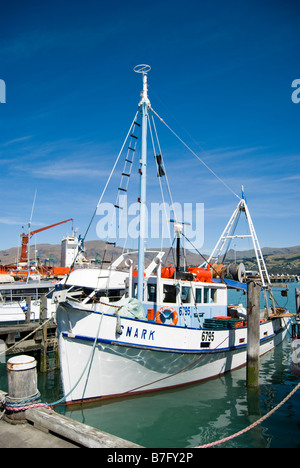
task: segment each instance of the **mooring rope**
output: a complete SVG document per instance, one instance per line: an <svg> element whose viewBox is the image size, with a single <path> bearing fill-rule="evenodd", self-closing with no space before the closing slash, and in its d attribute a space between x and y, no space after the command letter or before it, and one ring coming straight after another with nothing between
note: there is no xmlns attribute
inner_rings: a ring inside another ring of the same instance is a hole
<svg viewBox="0 0 300 468"><path fill-rule="evenodd" d="M300 381L293 390L276 406L269 412L265 415L244 429L232 435L217 441L207 444L203 444L205 445L194 447L197 448L208 448L225 443L249 431L259 425L263 422L273 414L291 398L297 391L300 387Z"/></svg>
<svg viewBox="0 0 300 468"><path fill-rule="evenodd" d="M87 382L89 378L90 371L93 360L96 347L100 330L102 323L104 313L102 312L97 331L95 335L95 339L93 343L92 349L88 360L79 378L75 384L68 393L58 400L54 402L50 403L45 402L45 405L47 405L51 407L56 406L64 402L71 393L76 389L84 375L87 369L88 369L87 377L84 389L84 393L86 389Z"/></svg>
<svg viewBox="0 0 300 468"><path fill-rule="evenodd" d="M34 408L43 407L52 410L52 408L48 405L44 403L41 403L40 399L41 395L39 391L34 395L23 399L17 399L6 396L4 405L5 407L5 411L12 412L16 412L25 411L29 409Z"/></svg>

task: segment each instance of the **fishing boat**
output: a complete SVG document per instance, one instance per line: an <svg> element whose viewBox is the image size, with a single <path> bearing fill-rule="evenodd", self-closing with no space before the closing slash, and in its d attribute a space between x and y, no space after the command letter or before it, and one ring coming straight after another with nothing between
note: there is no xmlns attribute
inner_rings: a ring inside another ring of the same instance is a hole
<svg viewBox="0 0 300 468"><path fill-rule="evenodd" d="M291 370L296 376L300 377L300 339L298 338L296 338L292 340L292 358L290 366Z"/></svg>
<svg viewBox="0 0 300 468"><path fill-rule="evenodd" d="M247 346L247 311L240 305L228 305L228 289L235 288L247 292L247 279L243 265L217 263L226 241L236 238L232 231L237 217L242 213L246 215L257 259L260 285L267 303L261 315L260 328L260 356L269 351L284 340L290 320L276 313L269 277L250 215L245 196L239 197L239 203L210 257L199 266L182 269L180 249L184 233L184 224L178 220L172 220L176 245L176 259L174 266L164 265L165 252L161 250L151 252L152 256L146 266L145 257L151 254L145 250L145 223L147 150L146 139L148 126L154 114L164 122L152 108L148 96L148 85L147 78L150 67L146 65L135 66L135 71L142 74L143 87L137 113L129 130L127 138L132 138L136 145L137 139L134 131L138 124L141 130L140 192L138 266L136 271L132 258L133 252L125 252L106 267L75 269L53 295L53 300L57 305L56 317L57 321L64 400L68 404L107 398L133 395L191 384L215 377L246 364ZM166 176L161 151L155 154L158 177ZM124 170L122 176L127 180L129 176L129 170ZM126 191L128 186L120 185L119 190ZM132 160L126 157L127 164L132 167ZM136 149L129 143L129 151ZM116 210L122 208L116 203Z"/></svg>
<svg viewBox="0 0 300 468"><path fill-rule="evenodd" d="M55 306L52 302L52 298L51 294L55 287L54 281L40 281L36 279L33 279L28 282L17 281L1 283L1 276L0 278L0 325L16 323L23 323L27 321L36 321L40 320L42 297L46 295L47 305L47 318L50 318L55 312Z"/></svg>
<svg viewBox="0 0 300 468"><path fill-rule="evenodd" d="M291 341L292 353L290 367L291 371L297 376L300 377L300 299L299 290L297 287L295 291L296 295L296 317L294 323L292 323L292 330L291 334L292 336Z"/></svg>
<svg viewBox="0 0 300 468"><path fill-rule="evenodd" d="M29 239L34 234L64 223L73 220L71 219L26 234L22 234L22 247L20 259L18 263L14 265L8 265L0 267L0 325L33 321L37 321L41 320L41 307L45 307L46 314L42 313L43 318L50 318L55 315L56 307L52 300L52 293L55 289L55 285L70 272L70 266L77 267L91 264L84 256L84 247L81 239L77 233L77 229L73 230L72 235L68 235L62 239L61 246L61 267L46 267L29 261L28 248ZM42 301L47 301L43 306Z"/></svg>

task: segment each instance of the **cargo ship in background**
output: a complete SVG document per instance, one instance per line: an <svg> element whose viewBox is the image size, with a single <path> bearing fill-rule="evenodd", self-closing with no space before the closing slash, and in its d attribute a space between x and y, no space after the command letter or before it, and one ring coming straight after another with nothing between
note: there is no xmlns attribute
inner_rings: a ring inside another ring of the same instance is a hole
<svg viewBox="0 0 300 468"><path fill-rule="evenodd" d="M21 234L22 240L21 252L18 262L0 267L0 325L40 320L41 299L45 295L47 299L47 319L54 315L56 309L51 299L51 293L55 287L74 267L89 264L85 257L83 245L81 237L77 235L77 229L73 230L73 234L63 238L61 244L61 266L51 266L41 265L38 260L30 261L30 254L29 241L33 235L62 224L72 221L71 219L33 231L27 234Z"/></svg>

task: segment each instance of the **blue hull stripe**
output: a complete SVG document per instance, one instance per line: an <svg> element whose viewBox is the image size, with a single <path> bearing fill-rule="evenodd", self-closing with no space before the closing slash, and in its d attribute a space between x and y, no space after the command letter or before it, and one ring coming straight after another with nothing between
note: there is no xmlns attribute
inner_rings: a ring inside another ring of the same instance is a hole
<svg viewBox="0 0 300 468"><path fill-rule="evenodd" d="M169 352L183 354L195 354L199 355L204 354L220 353L238 350L242 351L242 350L247 348L247 343L235 346L214 349L204 348L200 350L177 349L156 347L131 343L122 342L113 340L109 340L98 338L96 343L101 343L116 346L137 348L161 352ZM67 338L90 342L94 342L95 338L81 335L74 335L70 336L67 332L63 332L62 335ZM264 338L260 339L260 345L272 340L276 335L282 332L284 329L283 327L275 333Z"/></svg>

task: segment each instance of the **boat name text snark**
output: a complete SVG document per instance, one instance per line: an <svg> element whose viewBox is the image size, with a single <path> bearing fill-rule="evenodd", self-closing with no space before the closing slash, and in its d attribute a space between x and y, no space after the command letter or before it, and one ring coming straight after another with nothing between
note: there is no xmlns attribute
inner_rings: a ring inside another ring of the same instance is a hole
<svg viewBox="0 0 300 468"><path fill-rule="evenodd" d="M154 341L155 340L154 333L155 335L155 330L149 330L149 331L145 329L139 330L137 327L133 333L133 327L127 326L125 337L129 337L144 340L150 340ZM125 326L121 325L121 331L120 335L122 335L124 331L124 327Z"/></svg>

